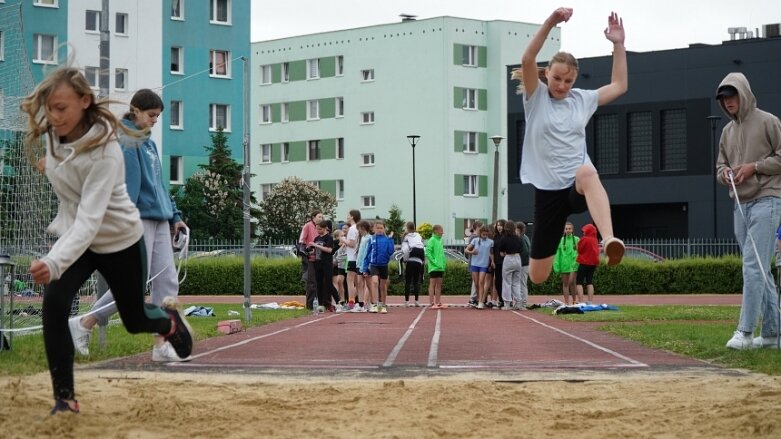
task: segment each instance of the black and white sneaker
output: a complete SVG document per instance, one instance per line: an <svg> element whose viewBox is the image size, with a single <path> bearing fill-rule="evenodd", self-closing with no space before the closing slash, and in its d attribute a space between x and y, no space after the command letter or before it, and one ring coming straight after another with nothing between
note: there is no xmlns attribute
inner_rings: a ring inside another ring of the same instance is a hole
<svg viewBox="0 0 781 439"><path fill-rule="evenodd" d="M190 356L193 346L193 334L192 329L176 307L176 302L170 298L166 298L163 303L163 308L168 314L171 321L171 329L169 333L164 336L165 340L171 344L179 358L186 358Z"/></svg>
<svg viewBox="0 0 781 439"><path fill-rule="evenodd" d="M61 412L69 412L79 414L80 410L79 402L74 400L75 406L73 409L66 401L61 399L56 399L54 407L50 410L50 415L55 415Z"/></svg>

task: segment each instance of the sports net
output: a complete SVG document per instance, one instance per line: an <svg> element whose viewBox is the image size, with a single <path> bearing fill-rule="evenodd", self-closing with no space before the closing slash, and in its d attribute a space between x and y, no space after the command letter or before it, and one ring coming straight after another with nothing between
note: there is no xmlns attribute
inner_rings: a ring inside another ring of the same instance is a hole
<svg viewBox="0 0 781 439"><path fill-rule="evenodd" d="M31 165L23 145L23 138L26 127L26 118L19 108L21 100L33 90L35 83L22 29L21 3L14 5L0 6L0 63L0 254L7 254L15 265L14 270L7 264L0 264L2 271L2 289L0 293L0 329L12 335L40 329L41 319L42 287L34 284L28 272L32 261L46 254L54 238L46 234L45 229L56 214L57 200L45 176ZM94 300L95 282L94 277L82 289L74 302L74 312Z"/></svg>

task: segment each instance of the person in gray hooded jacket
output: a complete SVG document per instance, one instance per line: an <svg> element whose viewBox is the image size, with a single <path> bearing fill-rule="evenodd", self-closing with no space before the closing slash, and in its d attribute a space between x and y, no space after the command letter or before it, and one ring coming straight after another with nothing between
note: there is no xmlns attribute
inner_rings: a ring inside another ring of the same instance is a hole
<svg viewBox="0 0 781 439"><path fill-rule="evenodd" d="M726 346L733 349L767 348L778 347L779 323L779 311L774 281L770 273L771 262L774 250L776 231L781 223L781 122L778 117L757 108L756 99L745 75L734 72L728 74L720 83L715 96L730 121L722 131L716 168L718 182L728 186L730 195L735 201L734 228L743 258L743 289L741 311L737 328ZM762 321L760 336L751 339L760 317Z"/></svg>

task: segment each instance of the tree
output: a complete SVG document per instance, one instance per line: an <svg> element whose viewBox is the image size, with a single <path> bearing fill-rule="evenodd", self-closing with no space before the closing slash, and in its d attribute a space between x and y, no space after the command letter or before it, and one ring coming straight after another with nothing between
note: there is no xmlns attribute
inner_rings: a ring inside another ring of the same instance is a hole
<svg viewBox="0 0 781 439"><path fill-rule="evenodd" d="M192 239L214 239L241 240L243 236L244 209L243 196L243 165L236 162L231 156L231 151L227 142L228 138L221 128L211 136L212 145L204 147L209 153L209 163L198 165L202 170L190 176L181 190L172 189L172 193L185 221L191 230ZM259 213L258 208L250 208L250 216L254 217ZM249 199L252 206L256 201L252 194Z"/></svg>
<svg viewBox="0 0 781 439"><path fill-rule="evenodd" d="M402 236L405 230L405 220L401 218L401 210L396 204L392 204L389 211L389 218L385 222L386 234L390 235L391 231L393 234L393 239L396 245L401 243Z"/></svg>
<svg viewBox="0 0 781 439"><path fill-rule="evenodd" d="M333 194L321 190L316 186L297 177L289 177L275 185L259 206L258 224L261 239L275 241L297 241L302 226L309 218L309 213L314 209L319 209L323 214L324 218L333 220L335 214L336 200Z"/></svg>

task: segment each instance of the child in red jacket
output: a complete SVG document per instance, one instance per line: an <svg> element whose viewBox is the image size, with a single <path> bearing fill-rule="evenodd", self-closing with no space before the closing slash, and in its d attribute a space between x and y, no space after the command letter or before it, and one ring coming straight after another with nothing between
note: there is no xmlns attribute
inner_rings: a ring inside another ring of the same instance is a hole
<svg viewBox="0 0 781 439"><path fill-rule="evenodd" d="M583 235L577 245L577 261L579 265L576 278L577 288L577 293L579 298L584 298L583 284L586 283L588 298L587 303L592 305L594 292L593 281L593 275L600 262L599 257L599 249L597 237L597 230L595 226L591 224L587 224L582 227Z"/></svg>

